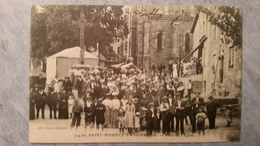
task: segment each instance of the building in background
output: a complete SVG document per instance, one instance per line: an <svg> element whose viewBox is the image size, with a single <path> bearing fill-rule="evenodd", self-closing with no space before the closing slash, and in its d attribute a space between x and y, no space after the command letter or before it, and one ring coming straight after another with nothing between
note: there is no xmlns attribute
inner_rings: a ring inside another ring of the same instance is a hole
<svg viewBox="0 0 260 146"><path fill-rule="evenodd" d="M160 63L168 64L168 62L172 59L177 62L189 53L191 49L192 40L189 31L191 27L193 19L194 13L194 6L152 6L125 6L124 9L125 18L129 26L130 33L125 39L125 48L127 57L131 56L134 60L134 63L142 70L146 72L150 72L150 67L153 62L156 65Z"/></svg>
<svg viewBox="0 0 260 146"><path fill-rule="evenodd" d="M230 45L226 44L221 32L221 31L217 26L210 23L205 13L201 12L196 14L190 32L193 37L193 50L182 60L185 62L189 61L193 58L201 59L202 71L187 77L182 77L181 80L186 84L188 84L188 80L191 79L194 81L195 89L201 92L206 96L212 94L218 97L236 97L241 95L241 81L242 73L241 75L242 55L242 49L240 48L231 47ZM206 8L213 10L217 7L210 6Z"/></svg>

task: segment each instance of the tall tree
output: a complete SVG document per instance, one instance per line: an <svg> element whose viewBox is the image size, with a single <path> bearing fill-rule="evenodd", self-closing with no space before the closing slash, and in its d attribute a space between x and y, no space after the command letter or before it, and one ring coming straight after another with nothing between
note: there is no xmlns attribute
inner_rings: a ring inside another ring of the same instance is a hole
<svg viewBox="0 0 260 146"><path fill-rule="evenodd" d="M200 6L196 8L201 12L205 13L208 17L209 21L213 24L219 27L222 32L223 39L225 40L224 42L240 48L242 47L242 11L241 7L221 6L220 6L216 8L210 7L206 7Z"/></svg>
<svg viewBox="0 0 260 146"><path fill-rule="evenodd" d="M82 10L85 16L84 21L88 23L85 24L85 38L84 40L86 48L93 47L91 48L96 48L96 44L99 43L100 52L106 55L103 48L108 47L113 40L113 37L126 35L128 32L126 24L123 15L122 6L103 6L81 5L76 6L76 5L59 6L57 5L49 5L45 6L41 6L42 11L39 13L39 7L35 6L32 7L31 34L31 59L42 59L47 56L49 56L66 48L72 47L80 45L80 37L79 33L81 20L80 19L80 13Z"/></svg>

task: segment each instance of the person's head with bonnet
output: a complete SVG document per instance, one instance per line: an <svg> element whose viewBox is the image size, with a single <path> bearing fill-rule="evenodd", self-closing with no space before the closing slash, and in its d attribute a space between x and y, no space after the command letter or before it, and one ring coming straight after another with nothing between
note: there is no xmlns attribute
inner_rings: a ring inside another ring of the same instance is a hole
<svg viewBox="0 0 260 146"><path fill-rule="evenodd" d="M147 95L146 94L148 93L144 92L143 93L143 97L142 95L143 99L146 99Z"/></svg>

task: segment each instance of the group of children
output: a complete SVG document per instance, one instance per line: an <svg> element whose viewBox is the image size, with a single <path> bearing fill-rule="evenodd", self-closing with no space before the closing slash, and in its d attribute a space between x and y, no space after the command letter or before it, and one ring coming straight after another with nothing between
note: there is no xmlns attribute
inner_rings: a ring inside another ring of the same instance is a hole
<svg viewBox="0 0 260 146"><path fill-rule="evenodd" d="M138 112L135 113L134 120L134 127L132 128L128 128L126 122L126 119L124 111L121 111L118 116L117 118L118 126L120 134L123 134L124 133L124 129L126 129L127 128L129 134L132 134L133 130L135 132L138 132L140 129L140 113Z"/></svg>
<svg viewBox="0 0 260 146"><path fill-rule="evenodd" d="M105 116L106 108L104 104L102 103L103 99L99 98L95 106L95 101L91 102L91 98L87 98L84 104L84 106L80 103L78 98L74 99L75 98L71 95L70 94L68 102L69 112L70 117L72 118L71 127L72 128L76 126L76 130L80 125L81 117L81 113L85 111L85 127L86 129L89 125L92 129L95 122L96 123L97 129L101 126L101 127L103 131L105 120ZM138 112L134 113L133 118L133 126L127 126L127 118L126 113L125 111L121 109L118 114L116 121L118 125L118 128L120 133L124 133L124 130L127 129L129 134L132 134L133 131L138 132L140 129L140 113ZM92 107L91 111L89 110L90 108L88 107ZM91 103L91 105L88 105L88 103Z"/></svg>

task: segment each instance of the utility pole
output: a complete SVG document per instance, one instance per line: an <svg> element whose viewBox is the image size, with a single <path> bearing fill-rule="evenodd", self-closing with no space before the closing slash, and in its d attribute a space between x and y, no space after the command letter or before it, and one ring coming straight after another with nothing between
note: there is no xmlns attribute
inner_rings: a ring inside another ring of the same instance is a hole
<svg viewBox="0 0 260 146"><path fill-rule="evenodd" d="M81 47L80 52L80 57L79 55L80 60L80 64L84 64L84 53L85 49L84 38L84 19L85 17L83 9L81 9L80 14L80 49Z"/></svg>

